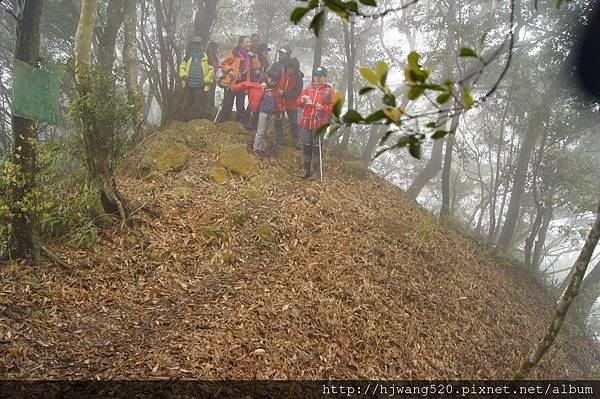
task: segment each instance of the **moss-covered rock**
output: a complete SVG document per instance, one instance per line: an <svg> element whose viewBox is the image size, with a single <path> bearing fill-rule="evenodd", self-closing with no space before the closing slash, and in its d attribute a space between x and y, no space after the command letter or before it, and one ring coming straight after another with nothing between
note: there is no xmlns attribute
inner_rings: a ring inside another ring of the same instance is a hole
<svg viewBox="0 0 600 399"><path fill-rule="evenodd" d="M218 155L222 152L224 148L235 143L233 143L228 135L222 135L220 136L212 137L208 143L207 152L214 155Z"/></svg>
<svg viewBox="0 0 600 399"><path fill-rule="evenodd" d="M242 124L238 122L228 121L226 122L220 123L216 125L220 130L222 132L226 134L244 135L248 135L249 133L248 132Z"/></svg>
<svg viewBox="0 0 600 399"><path fill-rule="evenodd" d="M258 201L264 197L264 195L263 191L259 188L253 187L254 186L249 186L242 192L243 196L247 199L253 202Z"/></svg>
<svg viewBox="0 0 600 399"><path fill-rule="evenodd" d="M269 175L259 175L252 177L249 182L250 186L257 188L264 188L269 186L272 182L273 177Z"/></svg>
<svg viewBox="0 0 600 399"><path fill-rule="evenodd" d="M233 144L224 148L219 157L219 164L231 172L243 176L250 176L256 174L259 169L259 162L253 155L249 153L244 145L238 144Z"/></svg>
<svg viewBox="0 0 600 399"><path fill-rule="evenodd" d="M198 120L193 120L185 124L184 130L188 131L192 133L196 133L206 135L215 135L221 133L221 129L211 121L206 119L200 119Z"/></svg>
<svg viewBox="0 0 600 399"><path fill-rule="evenodd" d="M180 144L169 144L156 140L148 144L144 149L141 158L139 170L142 177L148 176L151 172L155 171L160 173L164 173L176 171L181 171L186 165L189 159L190 153L186 147Z"/></svg>
<svg viewBox="0 0 600 399"><path fill-rule="evenodd" d="M362 161L346 161L341 166L341 171L346 174L360 179L365 178L367 170L365 163Z"/></svg>
<svg viewBox="0 0 600 399"><path fill-rule="evenodd" d="M250 218L250 217L249 213L244 210L240 209L235 209L228 213L230 218L235 224L243 224L244 222Z"/></svg>
<svg viewBox="0 0 600 399"><path fill-rule="evenodd" d="M216 167L211 169L208 173L209 178L216 183L220 184L224 182L227 178L227 171L225 168L221 167Z"/></svg>
<svg viewBox="0 0 600 399"><path fill-rule="evenodd" d="M266 223L265 223L258 225L255 231L256 235L258 236L260 240L267 242L272 242L274 239L274 233L272 228L270 224Z"/></svg>
<svg viewBox="0 0 600 399"><path fill-rule="evenodd" d="M186 165L189 159L190 153L188 149L182 146L178 145L171 145L166 148L155 160L156 170L163 173L170 172L178 172L182 170Z"/></svg>
<svg viewBox="0 0 600 399"><path fill-rule="evenodd" d="M151 249L148 255L149 259L155 264L159 264L163 263L166 259L166 253L162 252L161 250L157 248L152 248L154 249Z"/></svg>
<svg viewBox="0 0 600 399"><path fill-rule="evenodd" d="M188 187L175 187L170 190L169 195L176 199L181 199L186 197L190 195L191 191Z"/></svg>

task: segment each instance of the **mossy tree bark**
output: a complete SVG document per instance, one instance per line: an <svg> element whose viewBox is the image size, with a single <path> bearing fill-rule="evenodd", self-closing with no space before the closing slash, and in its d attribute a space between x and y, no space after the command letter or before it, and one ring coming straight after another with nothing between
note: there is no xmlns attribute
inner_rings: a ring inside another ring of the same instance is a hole
<svg viewBox="0 0 600 399"><path fill-rule="evenodd" d="M568 312L571 306L579 293L588 265L600 238L600 201L599 201L595 220L580 254L573 267L573 272L566 289L562 294L559 300L553 317L549 327L546 333L542 339L526 359L522 363L519 369L512 378L519 380L527 378L530 373L538 364L551 347L556 339L561 330Z"/></svg>
<svg viewBox="0 0 600 399"><path fill-rule="evenodd" d="M35 121L12 115L13 139L13 154L12 161L16 168L17 182L10 187L12 197L13 215L11 223L13 231L13 248L17 257L30 257L35 264L39 264L41 260L40 253L40 245L35 213L36 169L36 156L35 152L36 128ZM39 58L40 34L39 28L43 4L43 0L26 0L18 16L16 41L14 59L18 60L33 66L37 66Z"/></svg>
<svg viewBox="0 0 600 399"><path fill-rule="evenodd" d="M89 113L82 110L79 115L83 137L88 172L91 180L99 195L99 200L105 213L110 214L117 214L124 220L127 216L127 210L123 196L118 191L114 177L112 165L114 145L114 132L111 125L99 122ZM83 0L79 23L75 38L75 66L76 84L78 95L82 98L92 95L92 78L90 73L91 59L91 43L97 16L97 0Z"/></svg>
<svg viewBox="0 0 600 399"><path fill-rule="evenodd" d="M194 19L194 36L200 36L204 41L204 43L207 43L210 37L210 34L216 18L216 12L218 0L197 0L198 6L198 11Z"/></svg>

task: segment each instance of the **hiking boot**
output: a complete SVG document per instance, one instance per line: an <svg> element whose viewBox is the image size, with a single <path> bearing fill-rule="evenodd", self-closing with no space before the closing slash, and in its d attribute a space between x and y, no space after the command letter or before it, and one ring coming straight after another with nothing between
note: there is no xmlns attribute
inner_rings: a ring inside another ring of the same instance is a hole
<svg viewBox="0 0 600 399"><path fill-rule="evenodd" d="M263 158L265 158L266 154L266 152L264 150L260 149L256 149L255 151L254 149L252 153L256 156L262 159Z"/></svg>
<svg viewBox="0 0 600 399"><path fill-rule="evenodd" d="M311 181L320 181L321 179L320 163L318 162L314 162L313 169L314 171L310 178Z"/></svg>
<svg viewBox="0 0 600 399"><path fill-rule="evenodd" d="M310 161L308 162L304 161L303 163L304 169L302 173L297 174L298 177L302 179L308 179L310 176L310 166L311 162Z"/></svg>
<svg viewBox="0 0 600 399"><path fill-rule="evenodd" d="M310 176L310 180L313 181L320 181L321 179L321 174L319 170L317 170Z"/></svg>

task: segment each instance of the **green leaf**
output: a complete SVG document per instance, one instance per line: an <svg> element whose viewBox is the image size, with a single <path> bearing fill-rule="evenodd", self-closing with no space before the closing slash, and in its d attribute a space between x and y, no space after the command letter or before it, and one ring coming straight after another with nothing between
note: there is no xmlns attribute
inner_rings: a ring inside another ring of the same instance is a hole
<svg viewBox="0 0 600 399"><path fill-rule="evenodd" d="M559 9L564 1L565 0L557 0L556 3L556 8Z"/></svg>
<svg viewBox="0 0 600 399"><path fill-rule="evenodd" d="M313 30L316 36L318 37L321 29L323 26L325 21L325 17L324 10L322 10L315 15L309 26L309 28Z"/></svg>
<svg viewBox="0 0 600 399"><path fill-rule="evenodd" d="M341 113L341 111L343 104L343 100L337 100L334 105L333 109L333 113L335 117L339 118Z"/></svg>
<svg viewBox="0 0 600 399"><path fill-rule="evenodd" d="M359 12L358 11L358 3L355 2L357 1L349 1L345 3L346 8L351 11L355 13Z"/></svg>
<svg viewBox="0 0 600 399"><path fill-rule="evenodd" d="M324 134L327 130L329 128L330 124L326 124L326 125L321 126L316 130L315 135L318 137L324 135Z"/></svg>
<svg viewBox="0 0 600 399"><path fill-rule="evenodd" d="M386 85L387 77L388 77L388 73L387 71L383 73L383 74L380 78L379 82L382 87Z"/></svg>
<svg viewBox="0 0 600 399"><path fill-rule="evenodd" d="M383 98L383 100L384 104L389 106L392 107L396 107L396 97L391 93L386 93Z"/></svg>
<svg viewBox="0 0 600 399"><path fill-rule="evenodd" d="M365 122L370 123L372 123L386 118L385 113L384 114L383 110L378 110L368 116L365 120Z"/></svg>
<svg viewBox="0 0 600 399"><path fill-rule="evenodd" d="M408 60L409 66L414 69L418 69L419 67L418 61L419 61L420 56L416 51L412 51L408 56L407 58Z"/></svg>
<svg viewBox="0 0 600 399"><path fill-rule="evenodd" d="M409 91L408 94L408 98L411 100L415 100L417 99L424 93L425 89L424 87L420 86L412 86Z"/></svg>
<svg viewBox="0 0 600 399"><path fill-rule="evenodd" d="M360 68L360 73L363 78L369 83L373 85L378 86L379 84L379 79L376 73L372 70L368 68Z"/></svg>
<svg viewBox="0 0 600 399"><path fill-rule="evenodd" d="M374 87L364 87L359 90L359 95L363 95L368 93L375 89Z"/></svg>
<svg viewBox="0 0 600 399"><path fill-rule="evenodd" d="M463 101L464 105L467 110L472 108L474 105L474 101L470 92L468 89L464 88L463 91Z"/></svg>
<svg viewBox="0 0 600 399"><path fill-rule="evenodd" d="M409 148L409 153L414 157L418 159L422 158L421 157L421 146L419 141L414 141L410 143Z"/></svg>
<svg viewBox="0 0 600 399"><path fill-rule="evenodd" d="M436 100L439 104L443 104L447 102L450 98L450 93L445 93L438 96L437 96Z"/></svg>
<svg viewBox="0 0 600 399"><path fill-rule="evenodd" d="M448 133L447 131L443 130L438 130L430 137L433 139L439 139L445 137Z"/></svg>
<svg viewBox="0 0 600 399"><path fill-rule="evenodd" d="M379 79L387 73L389 68L388 67L387 63L384 61L380 61L376 64L376 68L375 70L377 75Z"/></svg>
<svg viewBox="0 0 600 399"><path fill-rule="evenodd" d="M347 112L343 117L343 122L346 123L357 123L363 121L363 117L356 111L351 109L347 111Z"/></svg>
<svg viewBox="0 0 600 399"><path fill-rule="evenodd" d="M464 48L460 48L459 55L461 57L477 57L476 51L470 48L462 47Z"/></svg>
<svg viewBox="0 0 600 399"><path fill-rule="evenodd" d="M377 5L375 0L359 0L361 4L363 4L369 6L376 7Z"/></svg>
<svg viewBox="0 0 600 399"><path fill-rule="evenodd" d="M432 122L434 121L427 123L426 126L428 128L435 128L437 124L435 123L437 122Z"/></svg>
<svg viewBox="0 0 600 399"><path fill-rule="evenodd" d="M308 8L303 7L299 7L294 9L290 16L290 20L295 24L297 25L310 9Z"/></svg>

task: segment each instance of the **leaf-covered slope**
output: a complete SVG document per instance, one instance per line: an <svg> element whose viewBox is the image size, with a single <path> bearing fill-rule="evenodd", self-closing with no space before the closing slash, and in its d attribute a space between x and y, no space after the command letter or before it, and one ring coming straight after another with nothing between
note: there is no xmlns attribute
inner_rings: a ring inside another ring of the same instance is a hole
<svg viewBox="0 0 600 399"><path fill-rule="evenodd" d="M26 266L1 267L0 327L9 348L2 360L4 375L13 378L143 378L166 377L197 378L507 378L541 335L552 312L552 303L540 286L517 269L493 262L486 252L451 228L441 225L400 190L369 173L362 179L356 169L333 159L325 163L325 183L301 181L290 176L296 169L299 153L286 148L275 158L261 162L258 173L243 177L228 173L219 159L228 148L227 141L238 143L248 141L230 125L207 134L202 128L184 170L143 180L133 173L118 180L128 198L153 212L136 211L136 227L117 226L105 232L92 251L76 250L57 242L52 248L74 267L65 270L48 264L40 271ZM568 346L562 339L534 376L544 378L584 377L595 352L590 343L579 341ZM170 134L191 130L193 124L172 126Z"/></svg>

